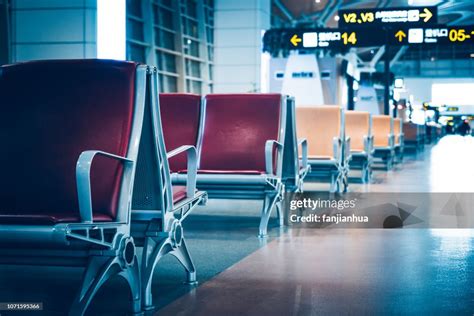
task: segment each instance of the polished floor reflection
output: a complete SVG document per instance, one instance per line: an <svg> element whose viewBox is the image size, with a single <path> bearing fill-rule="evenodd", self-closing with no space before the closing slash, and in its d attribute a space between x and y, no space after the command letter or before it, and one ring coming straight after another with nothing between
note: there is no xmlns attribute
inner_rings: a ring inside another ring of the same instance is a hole
<svg viewBox="0 0 474 316"><path fill-rule="evenodd" d="M426 315L474 315L474 229L468 229L303 229L293 228L209 281L159 311L157 315ZM447 136L415 157L409 155L403 164L388 172L376 171L371 185L351 184L351 192L474 192L474 137ZM305 185L305 190L322 190L325 186L317 184ZM474 211L472 204L465 211L472 215ZM249 211L242 204L241 213Z"/></svg>
<svg viewBox="0 0 474 316"><path fill-rule="evenodd" d="M474 232L470 230L433 230L423 229L401 230L326 230L301 229L293 230L251 255L210 281L161 310L157 315L450 315L472 315L474 311Z"/></svg>

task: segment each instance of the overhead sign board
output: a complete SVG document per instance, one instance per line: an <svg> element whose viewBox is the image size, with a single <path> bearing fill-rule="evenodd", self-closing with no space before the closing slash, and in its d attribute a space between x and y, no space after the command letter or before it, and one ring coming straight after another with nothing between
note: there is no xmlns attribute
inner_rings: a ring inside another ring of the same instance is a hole
<svg viewBox="0 0 474 316"><path fill-rule="evenodd" d="M338 27L359 26L375 26L400 24L415 25L426 25L437 24L438 17L437 6L426 6L424 7L414 7L392 8L355 9L346 9L338 11L339 18Z"/></svg>
<svg viewBox="0 0 474 316"><path fill-rule="evenodd" d="M460 26L449 26L438 25L430 27L405 27L401 26L390 28L380 28L376 29L368 28L345 28L333 29L329 28L301 29L273 29L269 30L265 33L263 41L264 51L272 52L280 50L334 49L339 50L355 47L374 47L386 45L394 46L415 45L453 45L474 44L474 25Z"/></svg>
<svg viewBox="0 0 474 316"><path fill-rule="evenodd" d="M390 45L404 45L427 44L436 44L440 45L457 44L474 44L474 25L465 25L463 26L446 26L420 27L404 27L394 28L389 31L388 38Z"/></svg>
<svg viewBox="0 0 474 316"><path fill-rule="evenodd" d="M317 28L313 29L275 29L267 31L264 36L264 50L271 51L273 46L275 48L290 50L307 49L326 49L358 47L367 47L384 45L386 41L386 36L385 32L368 32L362 29L344 29Z"/></svg>

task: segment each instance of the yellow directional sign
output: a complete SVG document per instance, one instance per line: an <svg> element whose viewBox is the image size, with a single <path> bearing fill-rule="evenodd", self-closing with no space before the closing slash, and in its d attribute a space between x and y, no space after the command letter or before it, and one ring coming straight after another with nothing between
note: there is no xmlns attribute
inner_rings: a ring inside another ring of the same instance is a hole
<svg viewBox="0 0 474 316"><path fill-rule="evenodd" d="M424 8L423 13L421 13L418 15L422 18L424 18L424 22L426 23L427 22L431 19L433 15L431 11L428 8Z"/></svg>
<svg viewBox="0 0 474 316"><path fill-rule="evenodd" d="M295 34L291 37L290 41L295 47L298 46L298 42L299 44L302 40L303 39L299 38L297 34Z"/></svg>
<svg viewBox="0 0 474 316"><path fill-rule="evenodd" d="M397 41L402 42L403 38L407 36L406 33L401 30L399 30L395 35L395 37L399 40Z"/></svg>

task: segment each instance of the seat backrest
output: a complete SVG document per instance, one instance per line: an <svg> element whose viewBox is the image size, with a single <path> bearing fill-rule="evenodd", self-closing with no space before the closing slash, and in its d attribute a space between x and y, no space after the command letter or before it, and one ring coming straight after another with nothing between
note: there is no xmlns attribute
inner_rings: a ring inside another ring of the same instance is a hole
<svg viewBox="0 0 474 316"><path fill-rule="evenodd" d="M5 210L18 215L33 214L55 214L79 216L79 208L76 184L76 164L81 152L88 150L98 150L135 159L137 147L132 153L134 132L137 118L136 99L141 92L137 79L139 66L135 63L129 62L98 60L48 60L22 63L0 67L0 142L5 150L0 156L0 163L3 167L0 184L0 213ZM93 214L103 214L115 218L120 197L123 193L121 184L123 169L121 164L111 159L98 156L94 161L91 172L92 202Z"/></svg>
<svg viewBox="0 0 474 316"><path fill-rule="evenodd" d="M388 115L372 115L372 133L374 137L374 147L385 147L389 146L389 134L393 134L393 118Z"/></svg>
<svg viewBox="0 0 474 316"><path fill-rule="evenodd" d="M345 111L345 132L347 137L350 137L351 141L351 150L358 151L364 151L364 137L367 137L371 135L371 118L370 113L361 111Z"/></svg>
<svg viewBox="0 0 474 316"><path fill-rule="evenodd" d="M421 135L421 130L420 126L411 122L406 122L403 124L403 128L404 138L408 140L417 140Z"/></svg>
<svg viewBox="0 0 474 316"><path fill-rule="evenodd" d="M343 112L341 107L333 105L333 106L297 107L296 112L297 132L299 137L306 138L308 142L308 158L334 158L334 151L333 138L338 137L343 138Z"/></svg>
<svg viewBox="0 0 474 316"><path fill-rule="evenodd" d="M132 202L132 213L147 212L153 212L157 219L162 219L173 209L172 190L172 185L170 176L170 172L164 140L160 107L160 99L158 93L158 81L156 72L152 72L147 75L147 92L143 123L138 155ZM164 219L161 225L167 225Z"/></svg>
<svg viewBox="0 0 474 316"><path fill-rule="evenodd" d="M393 130L395 138L395 144L400 144L400 135L402 132L402 122L400 118L394 118L393 121Z"/></svg>
<svg viewBox="0 0 474 316"><path fill-rule="evenodd" d="M201 148L200 169L209 170L256 171L265 174L265 145L267 140L275 140L283 142L284 138L285 114L286 110L282 101L282 95L278 94L213 94L205 96L205 122L202 134Z"/></svg>
<svg viewBox="0 0 474 316"><path fill-rule="evenodd" d="M198 139L199 131L201 124L201 97L195 94L173 93L160 93L160 112L162 120L162 125L166 149L168 152L184 145L192 145L197 148L199 147L197 143ZM173 173L187 168L186 154L180 154L169 161L170 168Z"/></svg>

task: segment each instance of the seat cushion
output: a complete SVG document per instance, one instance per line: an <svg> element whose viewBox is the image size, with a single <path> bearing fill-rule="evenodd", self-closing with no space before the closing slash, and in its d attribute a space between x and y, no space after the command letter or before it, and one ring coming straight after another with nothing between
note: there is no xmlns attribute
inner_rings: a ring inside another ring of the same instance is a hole
<svg viewBox="0 0 474 316"><path fill-rule="evenodd" d="M5 212L0 213L0 224L4 224L31 225L53 225L61 223L80 223L80 218L78 214L70 213L60 213L38 214L30 213L32 214L25 213L16 215L14 214L8 214ZM94 222L110 222L114 220L110 215L102 214L96 214L92 217Z"/></svg>
<svg viewBox="0 0 474 316"><path fill-rule="evenodd" d="M186 190L186 186L180 186L176 185L172 187L173 193L173 203L176 203L183 200L187 197Z"/></svg>

